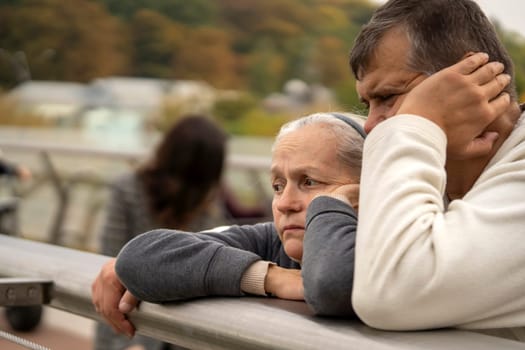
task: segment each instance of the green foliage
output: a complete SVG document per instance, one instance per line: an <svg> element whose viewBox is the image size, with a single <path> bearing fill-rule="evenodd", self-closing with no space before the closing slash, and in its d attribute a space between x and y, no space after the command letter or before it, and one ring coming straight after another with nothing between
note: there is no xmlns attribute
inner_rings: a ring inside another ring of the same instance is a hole
<svg viewBox="0 0 525 350"><path fill-rule="evenodd" d="M180 22L189 25L197 25L210 24L214 23L217 15L217 9L214 1L204 0L168 0L170 1L162 0L97 0L101 3L104 4L111 13L125 19L130 19L140 10L144 9L151 10L164 15L175 22Z"/></svg>
<svg viewBox="0 0 525 350"><path fill-rule="evenodd" d="M222 124L229 134L238 135L244 135L259 136L274 137L282 125L293 118L291 116L284 114L279 114L269 113L259 108L256 108L249 111L237 120L230 120Z"/></svg>
<svg viewBox="0 0 525 350"><path fill-rule="evenodd" d="M14 62L18 67L15 79L23 68L27 71L26 78L46 80L87 81L96 77L126 73L128 66L128 53L126 29L121 23L105 11L103 7L93 2L78 0L64 2L60 0L26 0L11 6L0 7L0 36L5 60ZM1 80L2 86L10 86L12 82Z"/></svg>
<svg viewBox="0 0 525 350"><path fill-rule="evenodd" d="M213 113L218 119L220 121L224 123L234 123L240 120L252 110L258 107L258 102L255 98L248 94L244 94L231 98L223 98L218 100L215 104L213 109Z"/></svg>
<svg viewBox="0 0 525 350"><path fill-rule="evenodd" d="M270 40L261 40L256 48L251 53L247 60L247 76L249 89L259 96L263 96L274 91L280 90L285 80L284 72L286 68L285 58L277 51Z"/></svg>
<svg viewBox="0 0 525 350"><path fill-rule="evenodd" d="M521 101L524 102L525 100L525 38L515 33L509 32L504 32L500 29L499 29L502 40L510 55L512 59L514 64L514 68L516 88L519 96L521 96Z"/></svg>
<svg viewBox="0 0 525 350"><path fill-rule="evenodd" d="M335 86L334 90L337 98L341 106L341 109L350 112L362 115L367 115L367 111L365 107L359 100L355 87L355 82L354 78L350 78L345 81Z"/></svg>
<svg viewBox="0 0 525 350"><path fill-rule="evenodd" d="M273 137L277 132L283 123L292 119L290 115L275 113L271 113L264 110L260 107L260 101L253 96L247 93L238 95L225 97L218 100L215 104L212 113L223 126L230 134L239 135L268 136Z"/></svg>
<svg viewBox="0 0 525 350"><path fill-rule="evenodd" d="M145 77L168 78L174 78L170 63L172 59L174 50L180 46L184 38L181 27L162 14L151 10L143 9L136 12L130 22L132 33L132 42L135 49L135 54L134 75Z"/></svg>
<svg viewBox="0 0 525 350"><path fill-rule="evenodd" d="M190 0L95 0L0 0L0 87L9 89L26 79L75 81L84 82L103 76L123 75L180 80L189 79L206 81L218 88L247 90L251 97L238 101L220 101L215 107L215 113L236 132L251 131L265 133L265 120L273 132L272 123L279 125L281 116L267 115L253 105L253 101L275 91L280 91L287 80L298 78L313 84L321 84L333 88L340 106L345 110L362 111L348 66L348 53L353 41L361 26L367 22L376 6L370 0ZM516 85L520 94L525 95L525 38L500 30L503 40L516 65ZM187 105L169 107L182 111L189 110Z"/></svg>

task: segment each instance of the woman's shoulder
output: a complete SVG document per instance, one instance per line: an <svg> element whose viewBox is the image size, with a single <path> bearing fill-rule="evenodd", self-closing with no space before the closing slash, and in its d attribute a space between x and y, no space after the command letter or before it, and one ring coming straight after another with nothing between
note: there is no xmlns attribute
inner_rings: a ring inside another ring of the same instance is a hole
<svg viewBox="0 0 525 350"><path fill-rule="evenodd" d="M137 174L133 171L127 171L129 172L124 172L117 175L112 179L110 183L110 187L115 190L127 192L135 192L141 187L139 186L140 182Z"/></svg>
<svg viewBox="0 0 525 350"><path fill-rule="evenodd" d="M140 180L135 172L128 172L122 173L113 178L110 184L110 188L112 192L122 200L137 201L143 201L145 197L145 193L143 187L140 182Z"/></svg>

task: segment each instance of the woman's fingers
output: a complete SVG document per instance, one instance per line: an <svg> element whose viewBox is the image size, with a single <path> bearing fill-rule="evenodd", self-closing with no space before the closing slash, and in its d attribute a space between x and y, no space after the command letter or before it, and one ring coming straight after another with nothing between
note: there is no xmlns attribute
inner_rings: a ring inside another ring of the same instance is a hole
<svg viewBox="0 0 525 350"><path fill-rule="evenodd" d="M139 300L133 296L130 292L126 290L126 291L120 300L119 305L119 311L123 313L128 313L134 310L138 304Z"/></svg>
<svg viewBox="0 0 525 350"><path fill-rule="evenodd" d="M135 329L124 313L119 310L119 304L125 292L125 288L120 282L115 272L114 266L116 259L111 259L103 266L99 274L92 285L92 300L96 310L111 326L116 333L123 333L131 337L134 333ZM129 298L125 300L130 300Z"/></svg>

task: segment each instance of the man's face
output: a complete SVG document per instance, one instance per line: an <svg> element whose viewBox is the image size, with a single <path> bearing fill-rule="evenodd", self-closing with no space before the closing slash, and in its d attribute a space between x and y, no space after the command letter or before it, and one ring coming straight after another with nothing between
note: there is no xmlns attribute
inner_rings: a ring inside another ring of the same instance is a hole
<svg viewBox="0 0 525 350"><path fill-rule="evenodd" d="M401 28L394 28L386 33L380 41L378 46L373 56L370 61L366 71L362 71L356 84L356 89L361 101L367 106L369 110L367 120L364 127L367 134L378 124L384 120L396 114L407 93L427 77L423 74L412 71L407 68L407 63L409 48L409 42Z"/></svg>
<svg viewBox="0 0 525 350"><path fill-rule="evenodd" d="M287 255L294 260L300 262L302 258L306 216L306 209L314 197L318 194L330 192L340 185L355 183L348 168L343 165L336 156L336 143L334 134L323 124L316 124L303 127L284 136L276 145L272 156L271 179L274 192L272 207L274 223Z"/></svg>

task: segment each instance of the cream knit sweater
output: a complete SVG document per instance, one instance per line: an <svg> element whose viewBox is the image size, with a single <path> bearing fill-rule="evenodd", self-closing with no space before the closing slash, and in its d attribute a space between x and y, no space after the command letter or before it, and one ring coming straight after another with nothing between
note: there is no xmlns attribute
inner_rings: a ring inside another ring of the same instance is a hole
<svg viewBox="0 0 525 350"><path fill-rule="evenodd" d="M412 115L401 115L387 120L378 125L366 140L361 184L353 302L356 312L365 323L377 328L392 330L411 330L448 327L475 329L507 328L504 332L511 333L525 342L525 239L525 129L524 116L490 162L470 191L460 200L453 200L446 208L443 199L447 179L444 167L446 156L446 136L440 128L426 119Z"/></svg>

